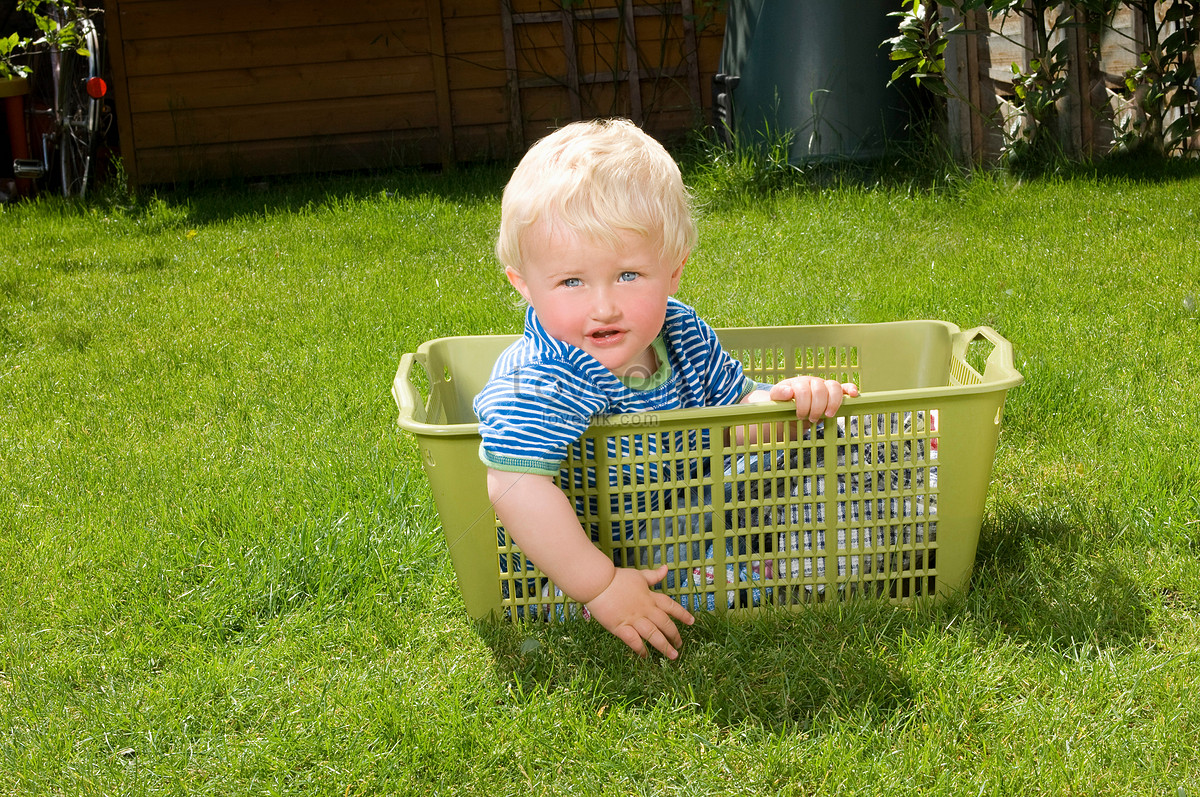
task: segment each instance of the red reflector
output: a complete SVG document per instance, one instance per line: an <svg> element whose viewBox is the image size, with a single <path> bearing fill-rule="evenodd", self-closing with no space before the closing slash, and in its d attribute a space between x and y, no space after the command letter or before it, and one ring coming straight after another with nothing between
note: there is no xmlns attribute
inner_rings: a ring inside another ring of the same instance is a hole
<svg viewBox="0 0 1200 797"><path fill-rule="evenodd" d="M86 84L86 90L89 96L93 99L101 99L107 94L107 86L105 81L99 77L91 77Z"/></svg>

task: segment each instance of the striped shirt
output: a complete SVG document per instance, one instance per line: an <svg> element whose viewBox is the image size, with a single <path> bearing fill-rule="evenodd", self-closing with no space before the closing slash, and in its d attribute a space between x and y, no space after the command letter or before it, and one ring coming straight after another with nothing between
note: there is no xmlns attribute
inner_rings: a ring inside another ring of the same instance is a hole
<svg viewBox="0 0 1200 797"><path fill-rule="evenodd" d="M663 329L655 345L660 365L659 372L637 388L629 386L583 350L548 336L531 307L527 312L524 336L501 354L484 389L475 399L473 408L480 421L480 457L489 467L499 470L557 475L570 449L596 416L612 414L736 404L757 384L744 375L742 365L722 349L714 331L689 306L669 298Z"/></svg>

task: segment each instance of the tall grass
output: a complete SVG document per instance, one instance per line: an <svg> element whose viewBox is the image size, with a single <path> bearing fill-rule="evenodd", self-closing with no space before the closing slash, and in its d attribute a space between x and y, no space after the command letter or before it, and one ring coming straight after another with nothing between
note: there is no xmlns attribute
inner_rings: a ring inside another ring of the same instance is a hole
<svg viewBox="0 0 1200 797"><path fill-rule="evenodd" d="M971 592L935 607L833 606L733 623L706 617L688 633L680 662L638 661L592 624L531 628L474 624L465 617L414 443L396 431L389 387L399 356L432 336L518 331L522 318L490 253L504 170L319 179L68 205L50 201L2 208L0 219L0 601L0 794L322 794L435 793L736 794L1199 794L1200 557L1200 366L1199 173L1166 173L1090 174L1036 183L984 177L930 193L895 184L774 190L738 198L701 186L701 245L689 261L680 295L717 325L840 323L922 317L993 326L1014 342L1026 384L1010 394Z"/></svg>

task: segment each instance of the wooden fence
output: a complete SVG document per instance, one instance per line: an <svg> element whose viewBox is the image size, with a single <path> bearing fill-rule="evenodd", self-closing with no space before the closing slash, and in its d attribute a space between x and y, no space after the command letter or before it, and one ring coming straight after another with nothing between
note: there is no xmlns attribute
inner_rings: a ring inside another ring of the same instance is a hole
<svg viewBox="0 0 1200 797"><path fill-rule="evenodd" d="M700 0L666 3L602 0L565 4L560 0L363 0L353 3L328 3L321 0L107 0L106 17L122 155L131 180L144 184L190 179L457 162L514 156L546 131L570 120L612 115L632 116L656 136L669 139L707 118L712 75L719 59L724 20Z"/></svg>
<svg viewBox="0 0 1200 797"><path fill-rule="evenodd" d="M1030 21L1022 16L992 17L984 10L961 13L944 4L939 8L949 27L962 24L959 32L952 35L946 54L948 81L957 87L949 104L949 128L959 158L965 162L995 163L1005 142L1003 128L1023 124L1014 103L1013 64L1024 71L1029 70L1035 38ZM1052 41L1056 44L1067 38L1070 66L1068 93L1060 108L1059 138L1065 152L1074 157L1102 156L1111 150L1118 128L1141 114L1124 86L1124 74L1139 64L1138 54L1147 48L1141 12L1123 6L1116 14L1110 27L1100 36L1079 24L1065 24ZM1159 3L1155 23L1165 27L1165 4ZM1053 12L1064 15L1076 13L1065 3ZM1200 135L1190 145L1200 150Z"/></svg>

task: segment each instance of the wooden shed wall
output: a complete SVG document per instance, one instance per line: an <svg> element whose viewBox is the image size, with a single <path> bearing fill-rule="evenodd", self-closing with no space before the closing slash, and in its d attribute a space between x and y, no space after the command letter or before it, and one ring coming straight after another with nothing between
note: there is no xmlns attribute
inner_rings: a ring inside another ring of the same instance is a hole
<svg viewBox="0 0 1200 797"><path fill-rule="evenodd" d="M567 120L617 114L635 116L654 134L666 137L685 131L703 117L724 31L719 16L697 26L691 0L675 3L593 0L564 11L562 0L368 0L339 4L310 0L108 0L106 17L123 158L134 182L154 183L204 177L241 176L476 160L519 154L530 141Z"/></svg>

